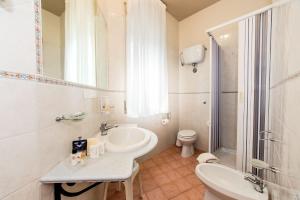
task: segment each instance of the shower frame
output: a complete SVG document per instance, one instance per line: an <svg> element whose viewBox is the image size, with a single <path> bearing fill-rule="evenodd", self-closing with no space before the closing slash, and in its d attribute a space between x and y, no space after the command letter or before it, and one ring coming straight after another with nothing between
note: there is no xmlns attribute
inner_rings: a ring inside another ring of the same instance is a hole
<svg viewBox="0 0 300 200"><path fill-rule="evenodd" d="M245 96L244 92L239 91L238 96L238 118L237 125L238 123L237 132L237 146L236 167L238 170L246 172L247 171L252 170L250 162L250 156L258 158L262 160L268 160L268 152L266 152L267 147L263 147L264 143L260 141L260 135L259 135L261 131L268 131L269 111L269 88L270 68L268 67L266 71L266 82L263 86L266 88L259 88L259 92L264 91L265 93L264 108L260 108L258 108L262 110L262 117L260 117L260 113L258 113L258 124L255 125L258 126L260 122L264 125L260 127L264 130L256 130L256 135L251 135L247 135L247 132L243 131L241 127L243 126L242 117L244 115L243 111L240 107L239 103L244 100ZM209 29L206 31L209 37L214 38L212 32L224 27L225 27L234 23L238 23L242 21L261 14L266 13L274 8L283 5L293 0L282 0L242 16L226 22L214 27ZM212 119L213 107L214 103L212 101L214 93L215 94L211 83L211 87L210 110L210 116L209 141L209 152L212 152L213 148L212 147L213 142ZM239 87L244 85L245 78L240 69L239 70ZM211 66L210 68L210 80L213 81L213 71ZM257 98L255 103L259 106L261 102ZM211 64L212 66L212 62L213 58L211 58ZM261 81L260 79L256 81Z"/></svg>

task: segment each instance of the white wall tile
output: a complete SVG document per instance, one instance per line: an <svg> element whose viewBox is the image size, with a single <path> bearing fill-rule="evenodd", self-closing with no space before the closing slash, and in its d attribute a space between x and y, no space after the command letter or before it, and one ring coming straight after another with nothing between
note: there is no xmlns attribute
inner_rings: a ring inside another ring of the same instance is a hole
<svg viewBox="0 0 300 200"><path fill-rule="evenodd" d="M221 117L220 117L221 145L223 147L231 149L236 149L237 143L237 93L222 93L221 96L221 108L220 113Z"/></svg>
<svg viewBox="0 0 300 200"><path fill-rule="evenodd" d="M0 105L0 112L1 128L0 139L22 134L27 133L33 132L37 130L38 124L38 106L36 88L36 83L28 81L18 81L11 79L0 79L0 88L1 92Z"/></svg>
<svg viewBox="0 0 300 200"><path fill-rule="evenodd" d="M21 188L17 191L12 193L3 199L4 200L41 200L40 196L39 187L42 185L39 183L40 182L36 180L31 183ZM51 199L53 199L53 195L52 197ZM49 200L50 200L50 198L48 198Z"/></svg>
<svg viewBox="0 0 300 200"><path fill-rule="evenodd" d="M0 176L0 199L19 188L39 177L39 162L40 162L38 154L38 139L36 133L31 133L29 134L25 134L21 136L13 137L8 139L0 140L0 149L3 154L0 166L1 171Z"/></svg>
<svg viewBox="0 0 300 200"><path fill-rule="evenodd" d="M180 130L187 129L191 129L196 131L197 132L197 136L196 147L201 150L208 151L208 147L209 129L207 123L209 119L209 95L207 94L180 94L179 97L179 112L180 120L179 124ZM205 100L206 104L202 104Z"/></svg>

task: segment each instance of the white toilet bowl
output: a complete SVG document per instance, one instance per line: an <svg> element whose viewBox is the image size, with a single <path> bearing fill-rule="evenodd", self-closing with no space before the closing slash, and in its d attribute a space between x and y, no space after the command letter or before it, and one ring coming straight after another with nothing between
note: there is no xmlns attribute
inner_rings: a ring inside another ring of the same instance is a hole
<svg viewBox="0 0 300 200"><path fill-rule="evenodd" d="M194 153L194 146L193 144L195 143L197 136L195 131L191 130L182 130L178 132L176 144L178 146L182 146L182 150L181 155L183 157L188 157L193 155Z"/></svg>

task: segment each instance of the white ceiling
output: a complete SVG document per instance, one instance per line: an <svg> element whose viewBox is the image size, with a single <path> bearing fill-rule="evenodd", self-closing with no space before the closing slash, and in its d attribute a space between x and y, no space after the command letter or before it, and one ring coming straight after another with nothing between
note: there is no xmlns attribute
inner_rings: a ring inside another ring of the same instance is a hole
<svg viewBox="0 0 300 200"><path fill-rule="evenodd" d="M213 4L219 1L220 0L162 0L167 6L167 8L168 12L172 14L176 19L180 21L181 20Z"/></svg>

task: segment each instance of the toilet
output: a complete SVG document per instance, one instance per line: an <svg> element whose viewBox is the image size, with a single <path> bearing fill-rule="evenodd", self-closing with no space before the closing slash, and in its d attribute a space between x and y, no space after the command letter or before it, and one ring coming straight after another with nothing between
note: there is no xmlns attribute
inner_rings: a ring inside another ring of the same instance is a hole
<svg viewBox="0 0 300 200"><path fill-rule="evenodd" d="M191 130L181 130L180 132L179 130L177 137L176 146L181 147L182 145L182 149L181 156L184 157L188 157L193 155L194 153L194 148L193 144L195 143L197 136L195 131Z"/></svg>

